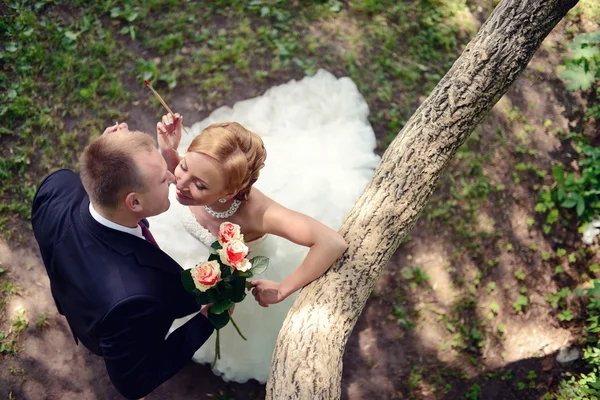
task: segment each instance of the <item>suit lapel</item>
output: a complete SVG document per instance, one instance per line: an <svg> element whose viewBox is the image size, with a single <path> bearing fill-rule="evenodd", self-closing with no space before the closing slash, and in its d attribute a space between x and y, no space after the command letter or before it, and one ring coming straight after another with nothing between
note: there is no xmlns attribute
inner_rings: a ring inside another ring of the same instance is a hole
<svg viewBox="0 0 600 400"><path fill-rule="evenodd" d="M173 259L164 252L149 242L133 235L109 228L97 222L91 215L89 211L89 199L86 195L80 206L80 215L83 226L96 238L102 242L107 246L125 256L133 254L137 260L139 264L160 269L169 273L180 274L183 269Z"/></svg>

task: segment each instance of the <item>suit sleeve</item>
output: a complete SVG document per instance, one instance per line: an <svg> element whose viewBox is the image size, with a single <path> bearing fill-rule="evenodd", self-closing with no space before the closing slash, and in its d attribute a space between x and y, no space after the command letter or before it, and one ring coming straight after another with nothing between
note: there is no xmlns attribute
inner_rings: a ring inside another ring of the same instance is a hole
<svg viewBox="0 0 600 400"><path fill-rule="evenodd" d="M110 380L120 393L128 399L136 399L145 396L174 375L188 362L199 347L207 340L214 330L211 323L199 313L165 339L164 336L173 321L167 316L163 305L151 296L135 296L124 300L112 308L98 325L98 334L101 351L105 361Z"/></svg>
<svg viewBox="0 0 600 400"><path fill-rule="evenodd" d="M48 201L72 195L73 191L76 188L81 187L81 182L79 176L73 171L66 169L61 169L47 176L39 185L33 200L32 209L33 216L44 204L48 203Z"/></svg>
<svg viewBox="0 0 600 400"><path fill-rule="evenodd" d="M69 196L73 196L77 189L82 188L81 182L77 174L70 170L66 169L61 169L47 176L38 187L32 203L32 216L31 221L33 232L39 247L45 265L47 269L51 265L54 252L53 249L57 241L60 234L60 224L66 224L68 220L64 215L67 202ZM62 307L55 297L53 292L55 303L60 314L64 314ZM49 277L52 271L48 270Z"/></svg>

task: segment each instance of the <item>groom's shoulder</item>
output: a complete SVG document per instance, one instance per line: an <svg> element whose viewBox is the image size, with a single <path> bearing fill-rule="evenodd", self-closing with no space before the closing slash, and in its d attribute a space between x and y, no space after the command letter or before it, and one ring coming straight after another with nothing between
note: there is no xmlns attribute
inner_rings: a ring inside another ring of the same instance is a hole
<svg viewBox="0 0 600 400"><path fill-rule="evenodd" d="M85 192L79 175L70 169L60 169L49 174L38 186L34 200L34 205L40 201L38 200L47 200L65 197L71 197L84 194Z"/></svg>
<svg viewBox="0 0 600 400"><path fill-rule="evenodd" d="M44 187L48 186L59 187L71 186L77 184L81 185L81 180L78 174L72 170L68 169L60 169L53 172L46 176L37 189L39 190Z"/></svg>

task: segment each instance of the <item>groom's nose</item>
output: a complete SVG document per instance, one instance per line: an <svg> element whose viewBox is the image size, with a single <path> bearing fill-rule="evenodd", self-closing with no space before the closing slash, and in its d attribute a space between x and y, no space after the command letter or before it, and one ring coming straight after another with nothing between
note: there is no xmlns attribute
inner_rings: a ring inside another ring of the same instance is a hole
<svg viewBox="0 0 600 400"><path fill-rule="evenodd" d="M169 185L173 183L175 183L175 177L169 170L168 173L168 179L167 177L169 184Z"/></svg>

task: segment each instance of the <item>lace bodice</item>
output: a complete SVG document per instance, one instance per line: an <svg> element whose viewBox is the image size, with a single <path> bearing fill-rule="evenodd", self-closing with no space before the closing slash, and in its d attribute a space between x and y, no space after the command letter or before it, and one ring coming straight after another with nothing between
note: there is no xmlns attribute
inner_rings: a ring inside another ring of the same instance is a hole
<svg viewBox="0 0 600 400"><path fill-rule="evenodd" d="M206 246L210 247L217 239L212 233L198 222L190 207L182 207L183 211L182 220L182 224L186 231ZM267 235L263 235L262 237L245 243L250 250L266 239Z"/></svg>

